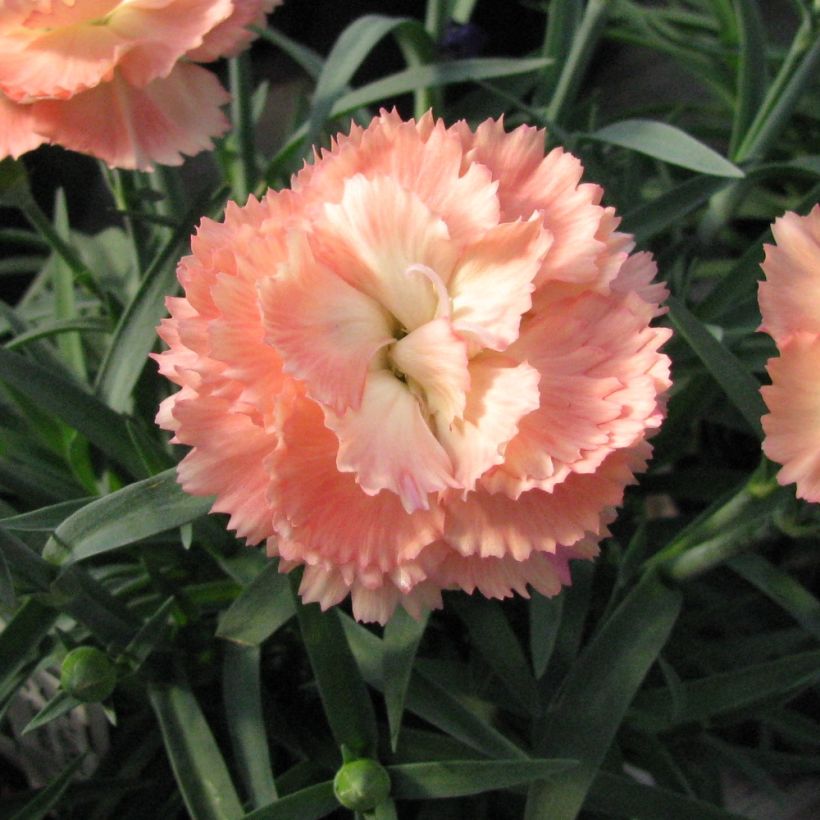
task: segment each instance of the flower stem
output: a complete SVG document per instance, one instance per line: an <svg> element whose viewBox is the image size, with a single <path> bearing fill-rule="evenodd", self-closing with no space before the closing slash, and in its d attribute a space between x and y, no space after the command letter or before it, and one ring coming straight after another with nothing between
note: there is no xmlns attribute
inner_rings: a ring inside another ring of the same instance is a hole
<svg viewBox="0 0 820 820"><path fill-rule="evenodd" d="M233 195L240 203L244 203L253 189L257 177L252 104L252 87L251 68L249 54L245 52L229 61L229 79L232 98L231 105L231 116L234 126L238 143L238 160L232 166L232 181Z"/></svg>

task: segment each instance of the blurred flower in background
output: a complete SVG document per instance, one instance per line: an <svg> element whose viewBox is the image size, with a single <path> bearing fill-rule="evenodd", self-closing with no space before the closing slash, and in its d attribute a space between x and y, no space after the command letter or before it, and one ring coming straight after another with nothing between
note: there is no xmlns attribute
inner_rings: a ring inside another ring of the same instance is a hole
<svg viewBox="0 0 820 820"><path fill-rule="evenodd" d="M252 544L267 539L269 553L280 556L284 569L305 565L300 594L329 607L350 594L357 619L385 623L399 602L412 614L440 605L440 589L457 587L500 599L532 587L551 596L569 581L568 560L594 556L626 488L651 454L645 436L662 422L661 394L669 387L669 359L659 351L670 331L650 326L666 288L651 283L657 268L648 253L631 254L633 238L618 232L614 210L600 206L601 187L580 183L582 163L558 147L544 157L544 132L525 125L507 135L501 121L486 120L474 133L463 121L449 128L428 114L417 122L384 112L365 129L357 126L293 178L292 190L273 192L243 208L230 205L223 224L204 219L178 274L187 296L167 300L171 315L159 329L170 349L159 356L161 372L182 388L163 403L157 421L193 449L179 466L179 480L188 493L217 496L213 510L230 513L230 526Z"/></svg>
<svg viewBox="0 0 820 820"><path fill-rule="evenodd" d="M820 370L820 203L805 217L789 211L775 222L771 229L777 244L765 246L766 255L762 267L767 279L759 285L759 301L763 321L760 328L771 335L777 345L779 356L769 360L767 368L773 384L762 387L762 395L770 412L762 421L766 437L763 448L767 456L783 466L777 477L781 484L797 483L797 495L811 502L820 501L820 390L817 383Z"/></svg>
<svg viewBox="0 0 820 820"><path fill-rule="evenodd" d="M261 23L279 0L79 0L75 1L6 2L0 10L0 157L16 157L46 142L100 158L112 167L151 170L155 164L179 165L184 155L192 155L212 147L212 139L228 130L228 122L219 108L230 99L213 73L195 64L237 54L253 37L247 26Z"/></svg>

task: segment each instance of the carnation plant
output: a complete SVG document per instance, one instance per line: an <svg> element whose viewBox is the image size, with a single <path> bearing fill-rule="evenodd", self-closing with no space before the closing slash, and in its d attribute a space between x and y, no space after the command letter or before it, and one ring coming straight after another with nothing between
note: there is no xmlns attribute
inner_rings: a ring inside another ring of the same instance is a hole
<svg viewBox="0 0 820 820"><path fill-rule="evenodd" d="M817 811L820 606L817 589L820 483L820 173L817 118L820 16L810 0L772 5L751 0L519 0L447 0L354 7L259 0L15 0L0 7L0 309L0 817L310 820L317 817L716 820L790 817Z"/></svg>

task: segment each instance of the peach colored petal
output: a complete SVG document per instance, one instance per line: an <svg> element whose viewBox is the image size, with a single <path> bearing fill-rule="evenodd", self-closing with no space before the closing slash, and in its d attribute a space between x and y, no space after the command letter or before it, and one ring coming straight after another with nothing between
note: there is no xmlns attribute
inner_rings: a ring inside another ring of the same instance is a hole
<svg viewBox="0 0 820 820"><path fill-rule="evenodd" d="M373 357L380 349L394 340L390 317L380 305L369 296L355 288L316 260L303 234L292 233L290 237L288 260L279 267L277 273L259 283L259 301L264 316L265 340L283 356L286 371L307 383L311 396L340 414L349 408L357 409L361 401L366 375Z"/></svg>
<svg viewBox="0 0 820 820"><path fill-rule="evenodd" d="M539 372L526 363L518 364L497 354L485 352L472 359L469 366L470 390L463 418L456 419L450 424L444 419L436 419L437 435L453 462L456 481L465 494L475 488L476 481L487 471L503 462L506 445L516 435L521 419L539 407Z"/></svg>
<svg viewBox="0 0 820 820"><path fill-rule="evenodd" d="M271 480L268 500L275 516L279 551L287 560L298 560L313 565L323 561L338 567L350 567L350 582L367 569L377 578L392 574L397 584L412 587L414 583L403 583L402 573L419 574L412 565L419 553L441 534L443 512L438 508L405 514L397 495L384 491L374 495L366 495L349 472L339 472L335 466L339 440L324 425L322 412L314 402L304 399L297 404L282 427L280 448L272 455L269 464Z"/></svg>
<svg viewBox="0 0 820 820"><path fill-rule="evenodd" d="M10 156L16 158L46 142L46 138L35 131L35 120L33 106L15 103L0 93L0 159Z"/></svg>
<svg viewBox="0 0 820 820"><path fill-rule="evenodd" d="M487 232L481 240L467 249L459 261L449 286L453 309L453 326L457 331L470 332L483 346L502 351L517 338L521 316L531 308L532 282L551 243L549 235L543 231L537 219L527 221L501 224Z"/></svg>
<svg viewBox="0 0 820 820"><path fill-rule="evenodd" d="M470 385L470 373L468 369L467 349L464 343L453 331L449 319L439 318L420 326L393 345L388 355L389 360L399 372L410 379L411 389L418 385L427 407L433 413L437 413L445 424L449 425L455 417L463 414Z"/></svg>
<svg viewBox="0 0 820 820"><path fill-rule="evenodd" d="M771 229L778 245L764 245L765 259L761 266L767 279L759 284L759 299L763 322L761 328L767 332L779 343L794 331L820 332L820 204L816 204L805 218L790 211L775 221Z"/></svg>
<svg viewBox="0 0 820 820"><path fill-rule="evenodd" d="M317 257L349 283L377 301L409 332L437 315L438 293L427 277L408 272L409 267L419 265L429 267L446 283L451 275L455 254L445 223L433 215L417 196L405 190L391 177L370 179L358 174L347 181L340 204L327 204L315 227L318 238Z"/></svg>
<svg viewBox="0 0 820 820"><path fill-rule="evenodd" d="M340 136L335 139L331 151L322 153L321 160L305 167L293 180L293 189L305 192L319 191L324 202L338 202L342 197L346 181L359 173L368 178L387 176L394 180L404 189L417 195L433 214L445 221L451 240L458 246L482 235L499 222L499 203L496 195L497 183L492 181L490 170L479 164L464 165L461 140L440 122L425 128L422 123L403 122L395 111L382 111L366 130L352 124L350 136Z"/></svg>
<svg viewBox="0 0 820 820"><path fill-rule="evenodd" d="M250 30L249 26L264 27L266 15L272 12L274 8L282 4L283 0L233 0L233 11L230 16L208 32L200 46L188 52L187 58L199 62L209 62L224 57L232 57L237 55L248 46L256 35Z"/></svg>
<svg viewBox="0 0 820 820"><path fill-rule="evenodd" d="M36 129L50 140L70 149L96 156L112 167L151 170L155 164L179 165L185 155L192 155L212 147L212 139L227 130L229 124L219 109L229 98L213 74L194 65L179 64L167 78L156 80L142 89L137 89L118 78L64 101L43 101L36 105Z"/></svg>
<svg viewBox="0 0 820 820"><path fill-rule="evenodd" d="M212 511L229 513L230 518L228 526L251 544L258 543L267 537L271 530L273 515L266 502L269 479L263 464L276 448L276 437L252 422L246 414L231 412L229 403L222 398L201 397L177 402L172 411L178 425L175 438L177 442L195 445L178 467L178 477L183 489L194 495L216 496Z"/></svg>
<svg viewBox="0 0 820 820"><path fill-rule="evenodd" d="M779 357L770 359L767 366L773 384L764 386L761 391L769 412L762 420L765 436L763 450L767 456L783 466L777 476L778 482L784 485L797 482L797 496L812 502L820 502L820 378L820 337L812 333L797 333L781 344Z"/></svg>
<svg viewBox="0 0 820 820"><path fill-rule="evenodd" d="M427 425L416 399L404 384L391 373L383 370L369 373L360 407L356 410L348 410L343 417L326 410L326 423L339 437L338 469L344 472L354 472L361 488L370 496L386 489L397 494L407 512L429 508L428 494L454 485L450 459Z"/></svg>

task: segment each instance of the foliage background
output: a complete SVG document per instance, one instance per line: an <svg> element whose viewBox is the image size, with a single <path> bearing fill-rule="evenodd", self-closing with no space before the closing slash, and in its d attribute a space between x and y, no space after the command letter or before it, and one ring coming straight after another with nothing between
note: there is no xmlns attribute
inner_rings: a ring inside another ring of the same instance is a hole
<svg viewBox="0 0 820 820"><path fill-rule="evenodd" d="M805 213L820 197L818 74L820 47L817 3L740 0L604 0L291 3L274 14L252 52L218 69L235 92L234 133L211 154L151 175L103 171L90 160L49 148L0 167L0 275L0 614L6 626L0 634L0 817L131 818L302 818L351 815L334 798L330 782L345 755L377 757L391 773L393 795L373 812L378 818L703 818L816 816L818 810L820 639L817 514L773 481L774 467L760 458L760 386L773 345L757 328L756 280L771 221L787 209ZM383 630L358 626L343 612L299 606L286 577L235 540L201 500L184 497L173 480L173 454L151 420L166 387L145 363L179 257L198 218L267 185L282 187L315 143L384 105L478 122L490 115L549 127L549 141L575 152L644 248L652 249L669 287L675 386L650 472L631 491L597 562L573 566L574 585L557 598L498 602L452 593L424 625L398 616ZM68 650L96 645L117 665L117 687L100 705L80 705L58 686L57 671ZM476 25L445 34L449 17Z"/></svg>

